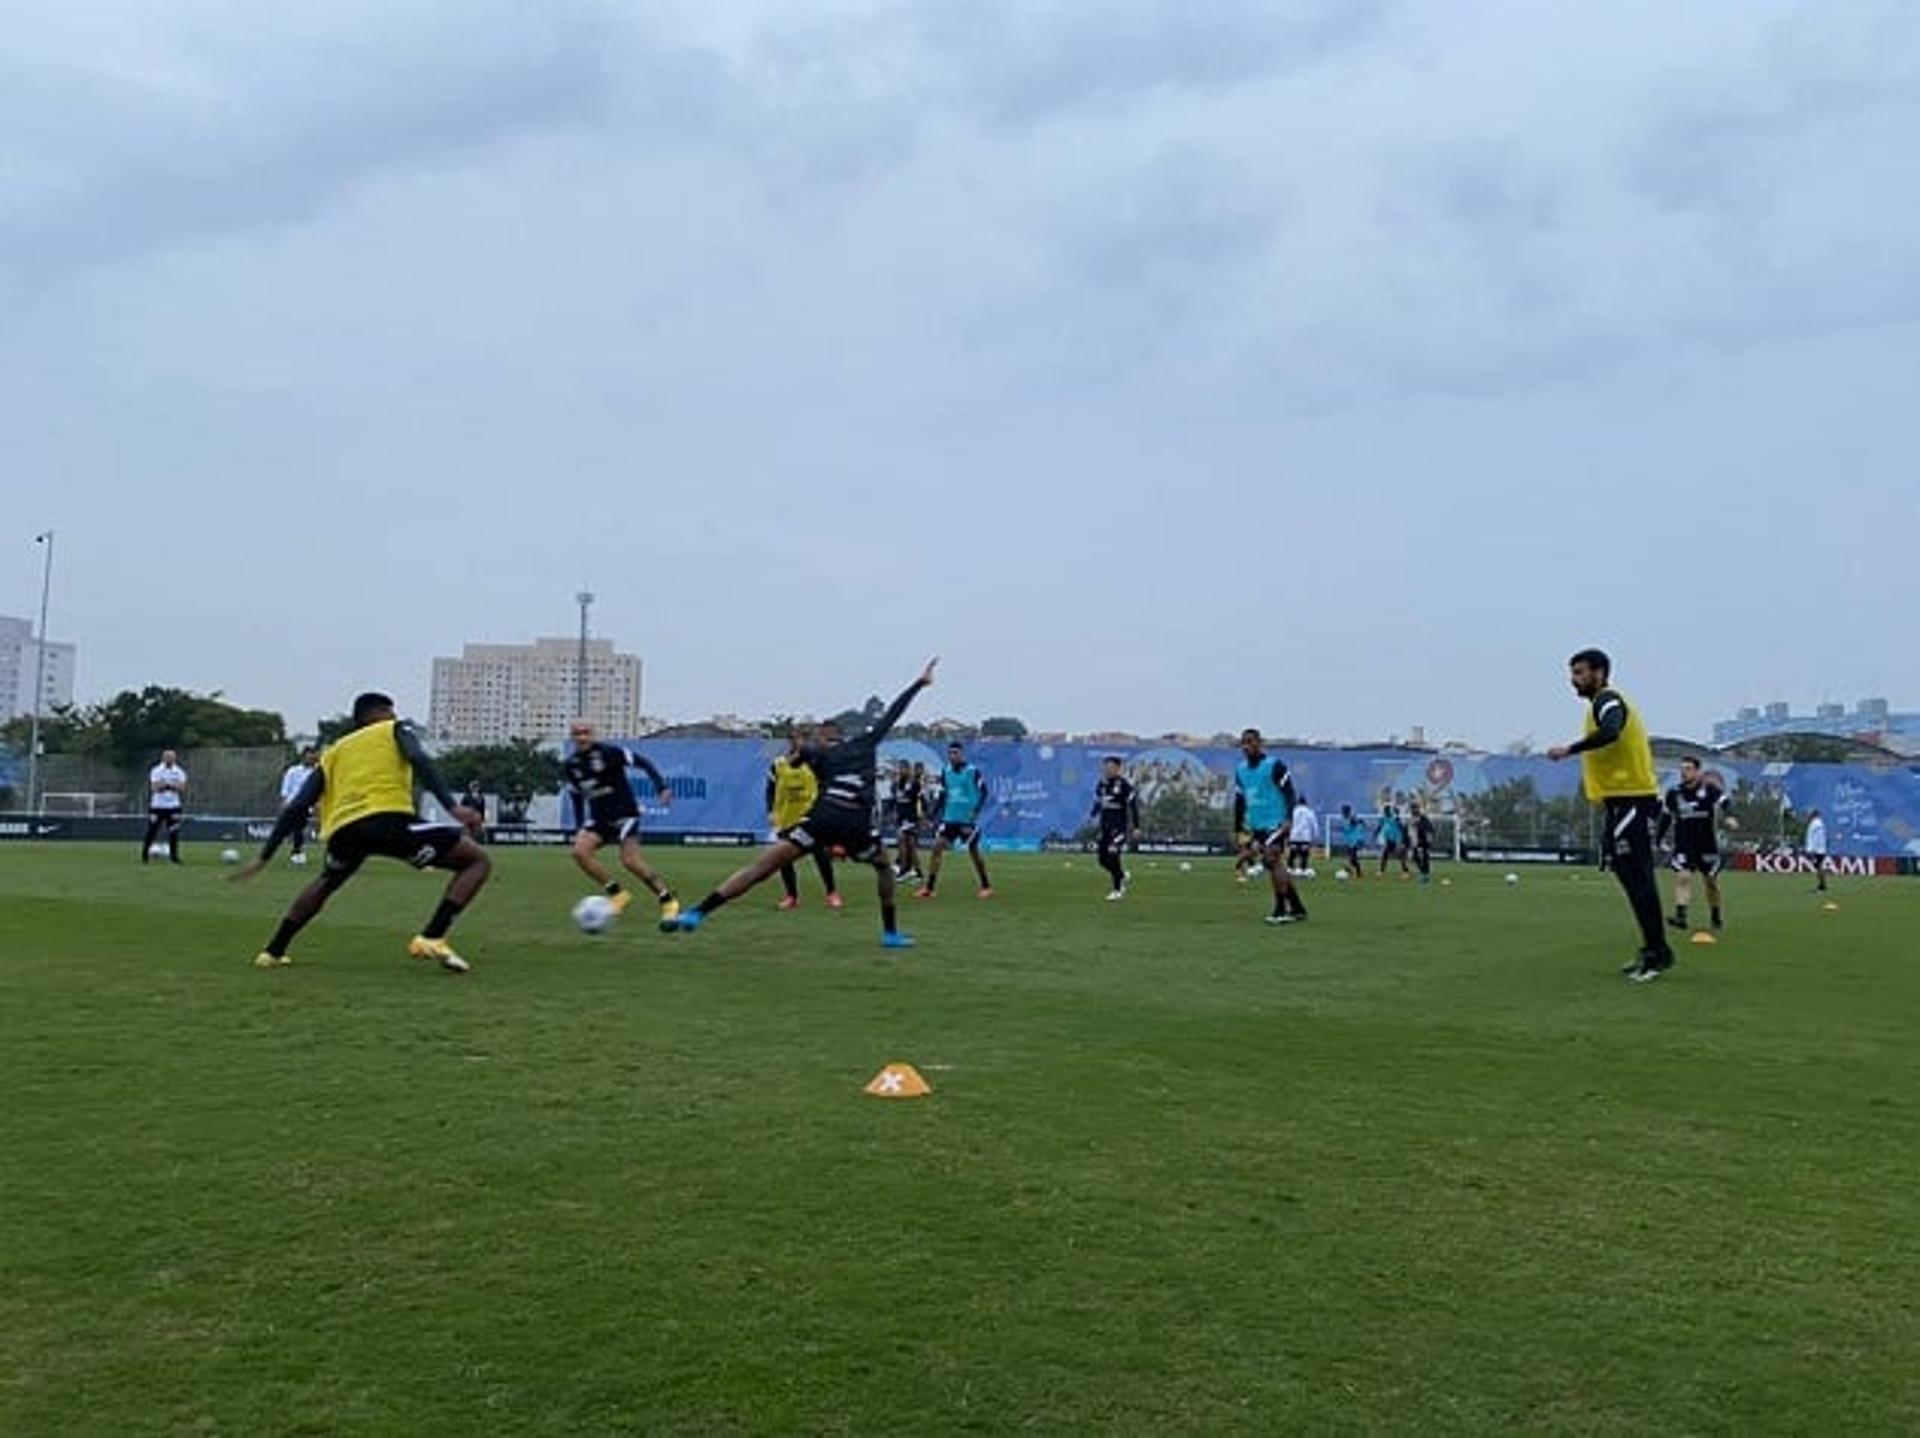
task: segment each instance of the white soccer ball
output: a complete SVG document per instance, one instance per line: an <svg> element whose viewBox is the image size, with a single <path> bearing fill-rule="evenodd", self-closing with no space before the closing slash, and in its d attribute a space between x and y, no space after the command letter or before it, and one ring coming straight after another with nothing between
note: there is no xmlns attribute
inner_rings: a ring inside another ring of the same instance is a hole
<svg viewBox="0 0 1920 1438"><path fill-rule="evenodd" d="M1316 871L1313 867L1309 867L1301 872L1301 877L1311 880L1317 877Z"/></svg>
<svg viewBox="0 0 1920 1438"><path fill-rule="evenodd" d="M1193 867L1191 861L1181 861L1178 866L1180 872L1191 872Z"/></svg>
<svg viewBox="0 0 1920 1438"><path fill-rule="evenodd" d="M572 911L572 917L577 927L584 933L595 934L603 931L612 924L618 913L609 897L595 894L584 897L577 902Z"/></svg>
<svg viewBox="0 0 1920 1438"><path fill-rule="evenodd" d="M170 851L165 843L157 843L147 848L147 854L150 859L163 859L170 857Z"/></svg>
<svg viewBox="0 0 1920 1438"><path fill-rule="evenodd" d="M223 864L232 865L239 863L241 857L239 851L233 848L225 848L220 855L220 859Z"/></svg>
<svg viewBox="0 0 1920 1438"><path fill-rule="evenodd" d="M1519 881L1519 877L1516 873L1508 872L1504 877L1504 881L1509 885L1516 885Z"/></svg>
<svg viewBox="0 0 1920 1438"><path fill-rule="evenodd" d="M1336 881L1344 883L1350 880L1351 876L1350 871L1343 869L1338 869L1335 874Z"/></svg>
<svg viewBox="0 0 1920 1438"><path fill-rule="evenodd" d="M303 851L290 856L290 862L293 866L300 867L306 866L308 862L308 856Z"/></svg>

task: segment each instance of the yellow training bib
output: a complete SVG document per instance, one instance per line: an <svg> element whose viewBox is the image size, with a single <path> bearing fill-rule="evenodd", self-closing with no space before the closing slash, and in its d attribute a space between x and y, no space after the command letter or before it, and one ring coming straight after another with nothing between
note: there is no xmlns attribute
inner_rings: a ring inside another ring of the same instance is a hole
<svg viewBox="0 0 1920 1438"><path fill-rule="evenodd" d="M320 832L323 840L345 825L374 814L394 812L412 815L415 811L411 766L400 752L394 731L397 720L385 720L360 728L329 747L320 759L325 781L320 804Z"/></svg>

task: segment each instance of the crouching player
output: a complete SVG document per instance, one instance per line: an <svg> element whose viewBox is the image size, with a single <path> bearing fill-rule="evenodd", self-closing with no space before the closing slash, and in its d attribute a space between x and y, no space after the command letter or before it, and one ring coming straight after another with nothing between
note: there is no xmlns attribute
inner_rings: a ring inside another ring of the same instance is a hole
<svg viewBox="0 0 1920 1438"><path fill-rule="evenodd" d="M485 850L472 836L483 817L456 802L409 725L397 717L390 697L370 691L355 698L352 713L354 731L329 747L292 801L285 807L259 855L230 877L244 881L263 871L280 844L302 828L317 805L325 857L321 874L296 896L268 944L252 961L257 968L286 967L291 941L370 856L390 857L420 869L439 868L453 872L443 897L426 926L407 945L412 957L435 960L447 972L465 974L471 966L446 941L450 927L487 881L492 864ZM444 824L421 820L413 802L416 779L458 823Z"/></svg>

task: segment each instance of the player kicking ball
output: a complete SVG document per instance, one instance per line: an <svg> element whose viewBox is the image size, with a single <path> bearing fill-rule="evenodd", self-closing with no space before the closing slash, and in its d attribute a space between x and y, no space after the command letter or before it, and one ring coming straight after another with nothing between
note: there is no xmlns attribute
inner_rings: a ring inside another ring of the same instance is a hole
<svg viewBox="0 0 1920 1438"><path fill-rule="evenodd" d="M453 872L444 895L427 925L407 945L410 956L432 960L449 973L465 974L471 967L447 942L447 931L488 880L492 861L474 837L483 816L455 801L409 724L398 719L390 697L371 692L356 697L352 711L354 730L323 752L320 762L281 813L260 854L229 877L247 881L266 868L280 844L302 828L317 805L325 856L322 873L296 896L268 944L251 962L258 968L286 967L291 940L372 855L394 858L420 869L439 868ZM459 823L449 825L420 820L413 801L416 779Z"/></svg>
<svg viewBox="0 0 1920 1438"><path fill-rule="evenodd" d="M818 776L819 794L804 818L784 831L757 859L725 880L718 888L674 919L661 921L663 932L697 932L712 913L804 857L822 850L874 868L882 920L882 946L891 949L912 948L914 940L898 931L894 870L874 823L878 748L918 693L933 684L937 657L863 734L846 739L831 722L820 726L814 742L802 747L797 758Z"/></svg>

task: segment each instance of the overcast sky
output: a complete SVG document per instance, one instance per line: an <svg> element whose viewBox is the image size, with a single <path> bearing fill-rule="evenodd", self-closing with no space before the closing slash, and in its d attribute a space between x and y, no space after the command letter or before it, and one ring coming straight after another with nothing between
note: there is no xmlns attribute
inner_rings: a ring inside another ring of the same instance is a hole
<svg viewBox="0 0 1920 1438"><path fill-rule="evenodd" d="M154 681L218 690L306 727L362 686L388 686L424 716L431 655L572 630L581 583L599 593L595 629L645 657L649 713L826 711L905 681L929 651L946 658L928 713L1017 713L1042 728L1220 729L1550 741L1577 728L1564 657L1600 642L1658 731L1697 733L1740 702L1887 696L1916 708L1914 596L1920 479L1920 4L1426 0L682 0L104 0L11 8L0 49L0 609L30 615L39 593L35 530L59 530L53 637L77 641L83 699Z"/></svg>

